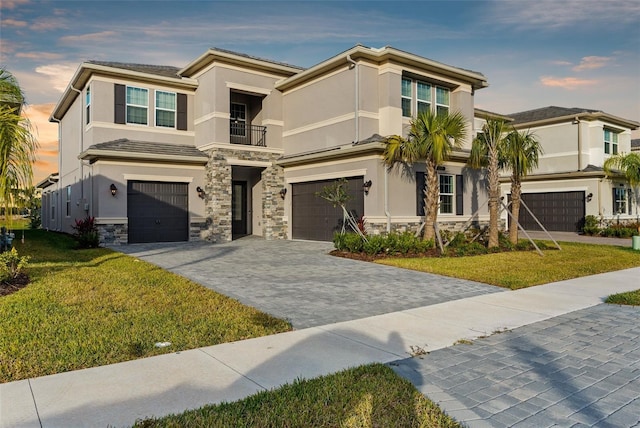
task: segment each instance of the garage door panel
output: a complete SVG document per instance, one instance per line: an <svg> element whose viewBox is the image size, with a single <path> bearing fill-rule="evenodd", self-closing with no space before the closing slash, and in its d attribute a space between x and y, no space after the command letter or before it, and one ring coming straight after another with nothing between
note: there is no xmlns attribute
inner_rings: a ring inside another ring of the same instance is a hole
<svg viewBox="0 0 640 428"><path fill-rule="evenodd" d="M334 232L342 229L343 213L341 207L334 207L327 201L315 195L325 187L332 184L337 180L323 180L305 183L296 183L292 185L292 235L294 239L302 239L328 241L332 241ZM355 212L357 217L364 214L364 193L362 187L364 177L352 177L348 179L347 191L352 198L346 205L347 210Z"/></svg>
<svg viewBox="0 0 640 428"><path fill-rule="evenodd" d="M172 242L188 240L189 229L188 218L188 183L177 183L128 181L127 203L129 239L129 243L154 242Z"/></svg>
<svg viewBox="0 0 640 428"><path fill-rule="evenodd" d="M526 193L522 194L522 199L533 213L547 230L552 231L567 231L574 232L579 230L583 223L585 215L585 193L582 191L566 192ZM528 212L525 207L521 207L519 221L526 230L541 230L535 220Z"/></svg>

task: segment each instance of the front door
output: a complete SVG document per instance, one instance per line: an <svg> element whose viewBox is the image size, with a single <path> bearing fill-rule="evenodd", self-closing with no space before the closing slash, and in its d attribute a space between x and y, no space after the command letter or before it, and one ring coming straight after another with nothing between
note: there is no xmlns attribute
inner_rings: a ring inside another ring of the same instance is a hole
<svg viewBox="0 0 640 428"><path fill-rule="evenodd" d="M243 181L232 181L232 208L231 206L232 214L232 234L234 239L243 236L247 234L247 183Z"/></svg>

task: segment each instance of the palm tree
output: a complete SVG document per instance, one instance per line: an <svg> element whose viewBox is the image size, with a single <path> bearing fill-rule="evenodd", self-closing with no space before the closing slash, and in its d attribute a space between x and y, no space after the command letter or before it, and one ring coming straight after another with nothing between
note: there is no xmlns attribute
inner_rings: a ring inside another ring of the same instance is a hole
<svg viewBox="0 0 640 428"><path fill-rule="evenodd" d="M15 77L5 69L0 69L0 203L5 210L5 215L9 215L9 210L13 203L15 189L31 187L33 174L32 165L35 160L35 155L38 145L32 134L30 122L20 114L25 103L22 91Z"/></svg>
<svg viewBox="0 0 640 428"><path fill-rule="evenodd" d="M638 197L640 182L640 153L636 152L632 152L627 154L621 153L609 157L604 163L603 168L608 178L622 174L625 179L632 188L636 198Z"/></svg>
<svg viewBox="0 0 640 428"><path fill-rule="evenodd" d="M425 240L433 239L435 234L434 226L437 219L439 200L439 184L437 172L437 167L447 160L454 149L460 148L466 136L466 118L460 113L436 113L430 110L425 110L411 120L410 131L407 137L393 136L387 138L384 154L384 162L390 170L396 166L407 166L422 161L426 163L425 198L425 223L424 236Z"/></svg>
<svg viewBox="0 0 640 428"><path fill-rule="evenodd" d="M499 172L499 156L504 139L509 128L504 120L496 119L487 119L487 121L473 142L469 160L469 164L474 168L486 167L487 173L489 199L488 201L490 218L489 223L489 232L488 247L491 248L499 246L499 228L498 224L499 216L499 212L498 207L500 195Z"/></svg>
<svg viewBox="0 0 640 428"><path fill-rule="evenodd" d="M529 131L518 131L514 129L507 135L501 148L500 157L500 165L502 169L511 169L511 203L512 225L509 229L510 242L516 244L518 240L518 222L521 202L521 180L538 167L539 157L543 152L541 146L536 136Z"/></svg>

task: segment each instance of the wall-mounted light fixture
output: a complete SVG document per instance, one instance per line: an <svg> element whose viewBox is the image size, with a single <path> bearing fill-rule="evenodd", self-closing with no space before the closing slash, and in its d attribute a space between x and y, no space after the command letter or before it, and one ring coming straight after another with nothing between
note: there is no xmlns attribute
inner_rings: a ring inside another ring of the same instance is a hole
<svg viewBox="0 0 640 428"><path fill-rule="evenodd" d="M442 165L438 165L436 168L437 171L446 171L446 167Z"/></svg>
<svg viewBox="0 0 640 428"><path fill-rule="evenodd" d="M199 198L204 199L206 195L205 191L199 186L196 187L197 194Z"/></svg>
<svg viewBox="0 0 640 428"><path fill-rule="evenodd" d="M586 202L590 202L591 201L593 197L593 193L588 193L590 194L587 194L586 198Z"/></svg>
<svg viewBox="0 0 640 428"><path fill-rule="evenodd" d="M280 195L283 200L285 199L287 193L287 189L283 187L279 192Z"/></svg>
<svg viewBox="0 0 640 428"><path fill-rule="evenodd" d="M112 196L115 197L117 193L118 190L116 186L112 183L110 186L110 191Z"/></svg>
<svg viewBox="0 0 640 428"><path fill-rule="evenodd" d="M371 187L372 185L372 181L370 180L363 182L363 188L365 195L368 195Z"/></svg>

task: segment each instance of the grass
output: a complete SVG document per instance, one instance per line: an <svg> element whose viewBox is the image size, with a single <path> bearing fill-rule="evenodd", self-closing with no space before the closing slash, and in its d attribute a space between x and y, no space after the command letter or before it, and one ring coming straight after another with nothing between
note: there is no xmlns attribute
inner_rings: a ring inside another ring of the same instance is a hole
<svg viewBox="0 0 640 428"><path fill-rule="evenodd" d="M640 290L636 290L634 291L626 292L612 295L608 297L605 301L606 303L624 305L636 306L640 306Z"/></svg>
<svg viewBox="0 0 640 428"><path fill-rule="evenodd" d="M380 259L377 263L470 280L512 289L516 289L579 277L640 266L640 252L624 247L575 243L561 243L562 250L552 249L542 251L545 257L541 257L535 252L530 251L520 252L507 252L465 257Z"/></svg>
<svg viewBox="0 0 640 428"><path fill-rule="evenodd" d="M150 264L108 249L73 250L74 241L66 235L38 230L27 230L24 245L17 241L15 246L21 256L31 256L28 272L32 281L27 287L0 299L0 382L5 382L108 364L165 353L256 337L290 330L289 324ZM172 342L170 347L156 348L155 342Z"/></svg>
<svg viewBox="0 0 640 428"><path fill-rule="evenodd" d="M274 390L262 392L237 402L206 406L177 415L139 421L135 426L140 428L161 427L326 427L435 427L451 428L462 426L446 415L434 404L412 386L410 382L397 376L389 367L378 364L351 369L335 374L310 380L301 380Z"/></svg>
<svg viewBox="0 0 640 428"><path fill-rule="evenodd" d="M29 229L29 225L30 223L29 219L21 218L12 219L10 222L3 217L0 220L0 227L5 227L13 232L21 230Z"/></svg>

